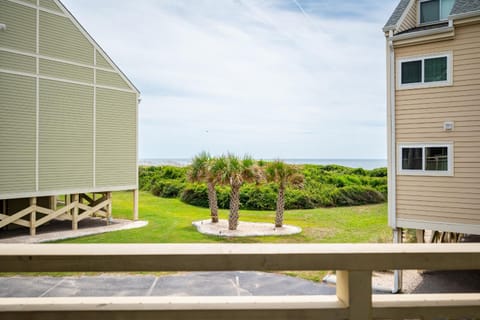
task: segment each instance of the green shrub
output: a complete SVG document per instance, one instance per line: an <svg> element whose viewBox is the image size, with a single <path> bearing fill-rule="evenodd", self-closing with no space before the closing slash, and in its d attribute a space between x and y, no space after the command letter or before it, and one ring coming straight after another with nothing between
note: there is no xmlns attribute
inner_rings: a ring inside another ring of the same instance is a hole
<svg viewBox="0 0 480 320"><path fill-rule="evenodd" d="M370 187L366 186L356 186L352 185L336 189L333 193L333 198L335 205L340 206L349 206L367 204L380 203L385 201L384 197L381 193L374 189Z"/></svg>
<svg viewBox="0 0 480 320"><path fill-rule="evenodd" d="M162 180L156 181L155 185L151 188L151 190L154 195L166 198L174 198L179 197L183 190L185 186L185 184L176 180L172 180L170 179L168 180Z"/></svg>
<svg viewBox="0 0 480 320"><path fill-rule="evenodd" d="M285 209L304 209L320 207L346 206L384 202L387 197L387 168L380 168L369 170L359 168L355 169L337 165L303 165L297 167L304 176L304 185L302 189L287 188L285 196ZM183 202L193 205L204 207L208 207L208 192L205 184L194 184L186 182L186 178L188 167L179 168L170 166L150 167L141 166L139 170L139 189L150 191L160 197L180 197ZM263 184L245 184L240 190L241 209L264 210L275 210L278 188L275 183L265 183ZM230 190L228 186L216 186L218 207L224 209L229 209ZM266 165L264 160L261 164Z"/></svg>
<svg viewBox="0 0 480 320"><path fill-rule="evenodd" d="M188 184L183 190L181 194L181 201L196 206L209 208L208 197L208 191L206 185L202 184Z"/></svg>
<svg viewBox="0 0 480 320"><path fill-rule="evenodd" d="M287 189L286 193L285 194L285 209L310 209L315 208L315 206L312 200L305 191L301 190L293 189Z"/></svg>
<svg viewBox="0 0 480 320"><path fill-rule="evenodd" d="M381 167L383 168L378 168L371 170L368 171L369 176L374 177L387 177L387 168L385 167Z"/></svg>
<svg viewBox="0 0 480 320"><path fill-rule="evenodd" d="M242 187L240 191L240 200L242 209L259 210L274 210L276 207L277 191L275 187L269 184L261 186L257 186L253 184L247 184Z"/></svg>

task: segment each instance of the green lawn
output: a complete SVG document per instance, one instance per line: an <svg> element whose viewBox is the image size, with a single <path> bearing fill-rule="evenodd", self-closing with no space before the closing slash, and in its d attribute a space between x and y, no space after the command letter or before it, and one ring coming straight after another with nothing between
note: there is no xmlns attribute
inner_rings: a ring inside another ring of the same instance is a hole
<svg viewBox="0 0 480 320"><path fill-rule="evenodd" d="M168 199L156 197L146 192L140 192L139 209L140 219L149 221L148 226L142 228L108 233L62 241L64 243L189 243L212 242L249 243L261 242L278 243L347 243L370 242L386 242L391 241L391 230L387 225L387 205L383 204L351 207L310 209L312 210L290 210L285 212L285 223L301 227L303 231L299 235L285 236L256 237L240 238L224 238L202 235L191 225L193 220L209 219L209 210L188 205L177 199ZM115 192L113 196L113 216L117 218L132 218L132 196L130 192ZM255 211L241 210L240 215L240 221L263 222L273 223L275 212L269 211ZM220 219L228 219L228 210L220 210Z"/></svg>

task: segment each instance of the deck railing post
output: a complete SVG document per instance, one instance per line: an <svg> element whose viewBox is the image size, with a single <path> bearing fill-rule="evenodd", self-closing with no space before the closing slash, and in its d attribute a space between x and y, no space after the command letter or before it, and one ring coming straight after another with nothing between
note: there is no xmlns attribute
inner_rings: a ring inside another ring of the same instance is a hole
<svg viewBox="0 0 480 320"><path fill-rule="evenodd" d="M339 300L340 300L349 308L349 320L368 320L372 319L372 296L371 271L343 271L336 271L336 277L337 281L336 286L336 294Z"/></svg>

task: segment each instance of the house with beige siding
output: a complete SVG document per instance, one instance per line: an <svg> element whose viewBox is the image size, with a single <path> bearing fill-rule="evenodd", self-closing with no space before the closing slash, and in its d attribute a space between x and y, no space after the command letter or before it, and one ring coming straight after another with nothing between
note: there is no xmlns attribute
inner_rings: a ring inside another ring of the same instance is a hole
<svg viewBox="0 0 480 320"><path fill-rule="evenodd" d="M137 123L139 92L102 49L59 0L0 0L0 230L17 226L29 228L33 236L37 228L56 219L72 221L72 229L78 228L78 223L83 219L93 215L109 219L111 215L111 192L119 190L133 190L134 216L137 217L137 148L138 128Z"/></svg>
<svg viewBox="0 0 480 320"><path fill-rule="evenodd" d="M419 236L422 230L432 230L453 233L480 234L480 0L401 0L383 29L386 37L387 67L389 195L389 225L398 232L403 228L420 230Z"/></svg>

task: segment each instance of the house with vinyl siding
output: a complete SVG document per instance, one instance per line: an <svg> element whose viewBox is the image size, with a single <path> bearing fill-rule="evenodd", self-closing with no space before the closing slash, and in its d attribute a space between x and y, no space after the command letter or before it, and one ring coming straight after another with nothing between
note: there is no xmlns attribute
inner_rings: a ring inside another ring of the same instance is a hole
<svg viewBox="0 0 480 320"><path fill-rule="evenodd" d="M0 230L13 227L27 227L33 235L37 228L56 219L72 221L72 228L76 229L80 220L93 215L103 217L108 221L111 216L111 191L126 190L133 191L135 219L137 215L137 149L138 127L137 122L139 91L71 14L59 0L0 0Z"/></svg>
<svg viewBox="0 0 480 320"><path fill-rule="evenodd" d="M432 230L455 233L480 234L480 0L401 0L383 29L386 37L387 67L389 195L389 224L396 231L406 228L419 230L421 235L423 230Z"/></svg>

